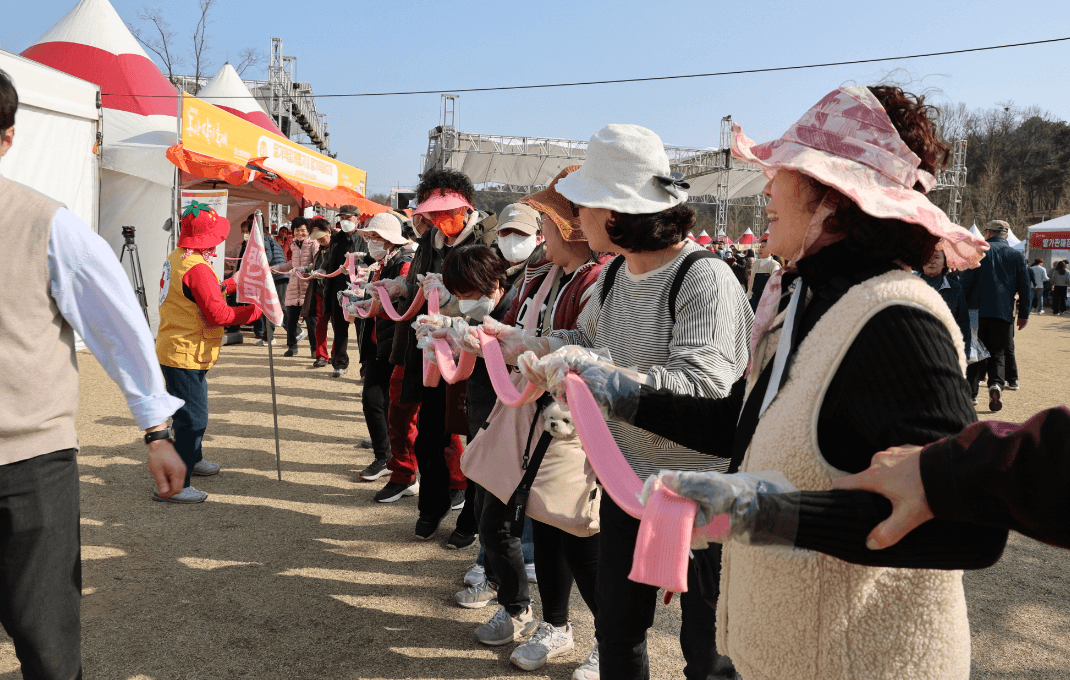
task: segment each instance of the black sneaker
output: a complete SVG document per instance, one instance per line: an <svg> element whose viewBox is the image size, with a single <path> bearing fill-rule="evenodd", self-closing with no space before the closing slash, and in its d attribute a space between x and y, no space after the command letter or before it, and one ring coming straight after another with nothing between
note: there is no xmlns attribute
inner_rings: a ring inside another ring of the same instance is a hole
<svg viewBox="0 0 1070 680"><path fill-rule="evenodd" d="M1003 406L1001 400L1001 388L997 385L989 387L989 393L990 397L989 408L992 412L997 412L1001 410Z"/></svg>
<svg viewBox="0 0 1070 680"><path fill-rule="evenodd" d="M1019 388L1019 384L1017 380L1008 381L1005 387L1005 389L1013 391L1017 391Z"/></svg>
<svg viewBox="0 0 1070 680"><path fill-rule="evenodd" d="M360 472L358 476L360 480L369 481L373 481L390 472L387 468L387 464L388 460L384 459L376 459Z"/></svg>
<svg viewBox="0 0 1070 680"><path fill-rule="evenodd" d="M419 540L425 541L430 539L435 536L442 520L446 516L445 514L438 518L431 518L419 517L415 527L415 537Z"/></svg>
<svg viewBox="0 0 1070 680"><path fill-rule="evenodd" d="M322 358L317 358L314 362L312 366L314 368L321 368L327 365L327 360Z"/></svg>
<svg viewBox="0 0 1070 680"><path fill-rule="evenodd" d="M477 533L466 533L459 530L455 529L451 534L447 542L447 549L463 549L473 544L477 537Z"/></svg>
<svg viewBox="0 0 1070 680"><path fill-rule="evenodd" d="M460 510L464 507L465 501L465 489L459 489L457 490L450 490L450 505L452 510Z"/></svg>
<svg viewBox="0 0 1070 680"><path fill-rule="evenodd" d="M286 352L284 352L283 356L286 357L292 357L297 355L297 349L292 347L288 348Z"/></svg>
<svg viewBox="0 0 1070 680"><path fill-rule="evenodd" d="M417 494L419 490L419 481L415 480L407 485L393 482L389 482L373 496L374 500L381 503L391 503L397 501L406 496L413 496Z"/></svg>

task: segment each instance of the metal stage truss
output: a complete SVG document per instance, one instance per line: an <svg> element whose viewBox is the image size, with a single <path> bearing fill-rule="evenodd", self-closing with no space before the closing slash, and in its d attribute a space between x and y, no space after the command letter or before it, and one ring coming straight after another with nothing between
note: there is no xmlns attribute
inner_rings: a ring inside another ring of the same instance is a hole
<svg viewBox="0 0 1070 680"><path fill-rule="evenodd" d="M544 187L564 168L585 161L588 142L558 138L502 135L461 132L455 128L456 95L444 95L440 126L430 129L427 153L423 157L422 171L445 167L462 171L482 190L521 193L531 193ZM719 235L726 232L729 205L750 206L753 212L751 229L758 235L764 230L764 209L766 202L762 192L767 180L760 168L732 157L729 151L732 121L730 115L721 120L719 148L692 148L666 145L671 171L682 173L690 185L689 202L717 204L716 228ZM948 215L957 222L966 175L965 159L966 141L961 140L955 143L951 169L938 173L936 189L950 189Z"/></svg>

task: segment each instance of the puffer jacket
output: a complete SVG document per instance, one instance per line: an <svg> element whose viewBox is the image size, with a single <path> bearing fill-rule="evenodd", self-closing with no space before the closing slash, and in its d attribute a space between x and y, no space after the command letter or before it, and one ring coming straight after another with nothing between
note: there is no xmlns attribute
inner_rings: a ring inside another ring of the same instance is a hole
<svg viewBox="0 0 1070 680"><path fill-rule="evenodd" d="M291 241L290 246L291 258L288 264L291 269L310 265L319 249L319 245L314 239L306 238L299 247L296 241ZM289 283L286 294L285 301L285 306L297 306L303 304L309 282L298 277L296 273L291 271Z"/></svg>

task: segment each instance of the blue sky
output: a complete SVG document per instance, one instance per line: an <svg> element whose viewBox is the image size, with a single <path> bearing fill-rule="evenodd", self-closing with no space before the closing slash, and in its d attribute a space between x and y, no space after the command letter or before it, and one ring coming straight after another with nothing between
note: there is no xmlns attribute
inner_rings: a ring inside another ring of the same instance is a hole
<svg viewBox="0 0 1070 680"><path fill-rule="evenodd" d="M297 80L312 82L316 94L494 86L658 76L781 66L933 52L1070 36L1070 1L1043 0L900 3L834 0L806 3L759 0L732 4L707 0L587 2L393 2L377 4L322 0L298 3L267 0L221 0L210 28L212 70L247 45L268 49L270 36L282 36L285 54L297 56ZM829 90L844 84L873 84L893 70L915 90L936 89L935 102L963 102L973 109L1011 100L1021 105L1037 104L1063 120L1070 119L1070 42L989 52L787 72L658 82L461 95L458 105L458 128L469 132L585 139L607 122L637 123L655 130L666 143L684 146L717 146L720 119L730 113L756 141L775 137ZM395 97L319 99L318 104L328 115L332 147L339 159L368 171L370 193L414 185L429 129L438 123L440 100L438 94ZM74 6L76 0L36 0L9 4L0 23L0 48L19 53ZM181 36L190 36L196 17L196 0L168 2L163 11ZM138 9L165 5L160 0L111 0L126 21L136 22Z"/></svg>

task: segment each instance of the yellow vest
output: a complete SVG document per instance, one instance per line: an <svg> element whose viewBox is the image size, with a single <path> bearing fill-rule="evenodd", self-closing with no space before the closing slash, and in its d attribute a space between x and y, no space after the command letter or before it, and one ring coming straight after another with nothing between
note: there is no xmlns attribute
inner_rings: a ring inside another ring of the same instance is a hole
<svg viewBox="0 0 1070 680"><path fill-rule="evenodd" d="M156 347L159 362L163 365L177 368L203 370L209 369L218 359L224 328L220 326L210 326L196 303L183 294L183 277L191 268L200 264L211 266L197 251L183 259L185 249L179 248L172 252L163 265L159 303L160 321ZM218 284L219 279L213 270L213 274ZM216 294L223 295L217 287Z"/></svg>

